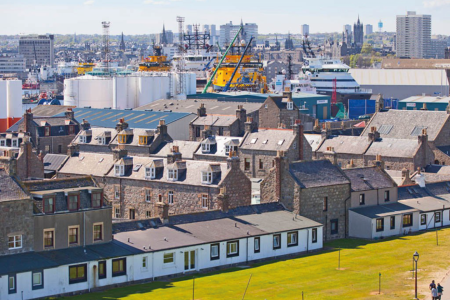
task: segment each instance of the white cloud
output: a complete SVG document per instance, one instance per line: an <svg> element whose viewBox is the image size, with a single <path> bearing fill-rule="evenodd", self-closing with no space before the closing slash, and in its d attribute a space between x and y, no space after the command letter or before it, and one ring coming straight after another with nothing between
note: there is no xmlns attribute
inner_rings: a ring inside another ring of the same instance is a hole
<svg viewBox="0 0 450 300"><path fill-rule="evenodd" d="M171 2L176 2L181 1L183 0L146 0L142 3L146 4L161 5L167 5L173 3Z"/></svg>
<svg viewBox="0 0 450 300"><path fill-rule="evenodd" d="M92 5L94 2L94 0L88 0L83 3L85 5Z"/></svg>
<svg viewBox="0 0 450 300"><path fill-rule="evenodd" d="M428 7L432 8L435 7L439 7L443 6L450 5L450 0L427 0L423 2L424 7Z"/></svg>

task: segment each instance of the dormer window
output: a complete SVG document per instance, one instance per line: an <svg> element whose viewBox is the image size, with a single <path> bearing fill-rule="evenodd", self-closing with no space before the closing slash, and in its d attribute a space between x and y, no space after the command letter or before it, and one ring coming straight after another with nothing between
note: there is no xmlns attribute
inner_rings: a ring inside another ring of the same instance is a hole
<svg viewBox="0 0 450 300"><path fill-rule="evenodd" d="M148 141L148 136L139 136L139 145L147 145Z"/></svg>
<svg viewBox="0 0 450 300"><path fill-rule="evenodd" d="M225 154L228 155L229 155L230 151L235 152L237 152L237 146L226 145L225 148Z"/></svg>
<svg viewBox="0 0 450 300"><path fill-rule="evenodd" d="M202 184L211 184L212 182L212 177L213 179L212 172L210 171L203 171L202 174Z"/></svg>
<svg viewBox="0 0 450 300"><path fill-rule="evenodd" d="M168 180L176 181L178 178L178 170L176 169L169 169L168 172Z"/></svg>
<svg viewBox="0 0 450 300"><path fill-rule="evenodd" d="M145 170L145 178L150 179L154 179L156 176L156 169L153 167L147 167Z"/></svg>
<svg viewBox="0 0 450 300"><path fill-rule="evenodd" d="M99 137L98 139L98 143L102 145L105 145L106 143L106 138L104 137Z"/></svg>
<svg viewBox="0 0 450 300"><path fill-rule="evenodd" d="M287 109L289 110L293 110L293 102L287 102Z"/></svg>
<svg viewBox="0 0 450 300"><path fill-rule="evenodd" d="M115 176L124 176L125 167L124 165L116 164L114 167L114 172Z"/></svg>
<svg viewBox="0 0 450 300"><path fill-rule="evenodd" d="M44 135L46 136L50 136L50 126L45 126L44 129Z"/></svg>
<svg viewBox="0 0 450 300"><path fill-rule="evenodd" d="M5 147L6 145L6 139L0 139L0 146Z"/></svg>
<svg viewBox="0 0 450 300"><path fill-rule="evenodd" d="M74 133L75 129L74 131L74 126L73 125L69 125L68 128L69 135L75 134Z"/></svg>
<svg viewBox="0 0 450 300"><path fill-rule="evenodd" d="M205 153L209 153L210 151L210 144L205 143L203 144L202 145L202 152Z"/></svg>
<svg viewBox="0 0 450 300"><path fill-rule="evenodd" d="M121 135L118 135L118 142L121 144L125 144L127 140L127 135L123 134L119 134Z"/></svg>
<svg viewBox="0 0 450 300"><path fill-rule="evenodd" d="M15 139L12 139L12 147L19 147L19 140L17 138L13 138Z"/></svg>
<svg viewBox="0 0 450 300"><path fill-rule="evenodd" d="M79 136L79 142L82 143L86 143L87 141L87 137L83 135Z"/></svg>

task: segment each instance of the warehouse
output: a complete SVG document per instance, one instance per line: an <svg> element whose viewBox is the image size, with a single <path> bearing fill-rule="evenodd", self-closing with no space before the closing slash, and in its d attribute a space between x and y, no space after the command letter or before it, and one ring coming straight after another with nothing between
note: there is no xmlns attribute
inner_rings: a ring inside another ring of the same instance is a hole
<svg viewBox="0 0 450 300"><path fill-rule="evenodd" d="M435 110L442 111L446 111L450 101L450 97L443 97L421 96L413 96L400 101L399 101L398 105L398 109L414 110L419 109Z"/></svg>

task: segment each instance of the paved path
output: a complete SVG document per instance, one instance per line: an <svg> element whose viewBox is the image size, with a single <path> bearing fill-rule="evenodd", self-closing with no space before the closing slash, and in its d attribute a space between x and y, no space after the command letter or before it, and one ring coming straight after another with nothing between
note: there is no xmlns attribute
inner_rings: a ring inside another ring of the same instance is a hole
<svg viewBox="0 0 450 300"><path fill-rule="evenodd" d="M444 292L441 298L441 300L450 300L450 269L442 280L435 280L436 284L439 283L444 287ZM431 300L431 291L428 296L424 299L427 300Z"/></svg>

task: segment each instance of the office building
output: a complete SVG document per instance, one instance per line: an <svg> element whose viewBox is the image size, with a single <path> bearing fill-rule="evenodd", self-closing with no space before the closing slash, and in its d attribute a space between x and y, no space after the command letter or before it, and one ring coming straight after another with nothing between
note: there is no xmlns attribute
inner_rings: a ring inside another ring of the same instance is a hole
<svg viewBox="0 0 450 300"><path fill-rule="evenodd" d="M54 35L32 35L30 36L24 36L20 37L19 42L19 53L25 57L26 61L26 67L29 68L36 63L38 66L45 65L49 65L54 68Z"/></svg>
<svg viewBox="0 0 450 300"><path fill-rule="evenodd" d="M26 60L24 56L22 55L11 56L3 55L4 56L0 56L0 72L1 74L12 73L20 75L25 72L26 72Z"/></svg>
<svg viewBox="0 0 450 300"><path fill-rule="evenodd" d="M233 39L239 30L240 26L243 26L243 30L240 34L239 39L248 42L253 35L255 39L253 43L256 47L256 39L258 35L258 25L255 23L245 23L245 24L241 21L241 25L233 25L231 21L229 23L220 26L220 39L219 41L221 45L225 45L230 43Z"/></svg>
<svg viewBox="0 0 450 300"><path fill-rule="evenodd" d="M365 34L366 36L372 34L373 32L373 26L369 24L368 23L365 27Z"/></svg>
<svg viewBox="0 0 450 300"><path fill-rule="evenodd" d="M193 32L193 26L191 25L186 25L186 34L192 34Z"/></svg>
<svg viewBox="0 0 450 300"><path fill-rule="evenodd" d="M429 58L440 59L444 59L445 57L445 51L447 48L447 41L445 40L431 39L430 47L430 51L427 56Z"/></svg>
<svg viewBox="0 0 450 300"><path fill-rule="evenodd" d="M431 15L417 15L416 12L409 11L406 15L398 15L397 18L396 43L397 57L412 58L425 58L429 57L431 40Z"/></svg>
<svg viewBox="0 0 450 300"><path fill-rule="evenodd" d="M309 29L309 25L305 24L304 24L302 25L301 26L301 34L304 36L308 36L310 32Z"/></svg>

